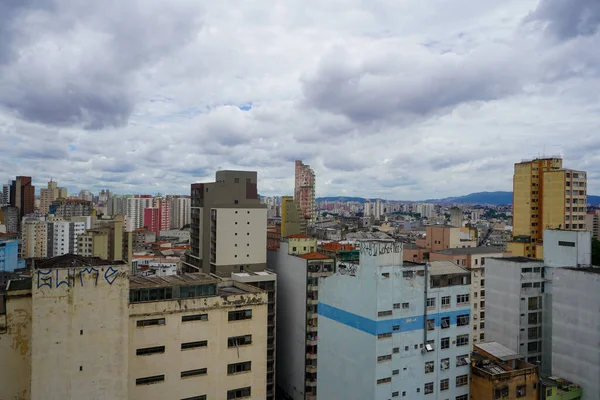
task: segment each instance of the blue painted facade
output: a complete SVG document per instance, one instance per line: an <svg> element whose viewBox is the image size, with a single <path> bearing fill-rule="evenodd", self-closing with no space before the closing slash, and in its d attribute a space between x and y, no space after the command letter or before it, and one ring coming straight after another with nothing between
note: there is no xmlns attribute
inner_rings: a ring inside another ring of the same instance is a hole
<svg viewBox="0 0 600 400"><path fill-rule="evenodd" d="M470 292L470 272L457 267L453 270L454 284L433 288L431 274L441 271L431 271L426 283L424 265L402 266L402 249L380 249L385 244L369 243L361 251L360 263L352 276L339 267L336 274L320 281L318 313L319 317L319 369L317 387L318 399L374 400L419 399L453 400L469 394L469 367L465 360L470 354L470 304L467 297ZM426 330L426 320L430 321L431 329ZM428 308L425 300L426 296L430 300ZM462 315L460 327L457 317ZM449 320L442 326L442 318ZM367 247L378 251L365 251Z"/></svg>
<svg viewBox="0 0 600 400"><path fill-rule="evenodd" d="M8 241L0 241L0 271L7 272L12 272L16 269L25 267L25 264L24 260L18 260L19 242L15 240L10 240Z"/></svg>

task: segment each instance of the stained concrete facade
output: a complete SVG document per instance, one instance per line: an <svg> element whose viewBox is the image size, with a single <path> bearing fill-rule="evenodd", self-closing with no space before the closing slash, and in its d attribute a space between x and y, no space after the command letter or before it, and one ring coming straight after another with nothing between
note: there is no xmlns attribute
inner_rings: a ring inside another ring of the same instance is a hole
<svg viewBox="0 0 600 400"><path fill-rule="evenodd" d="M485 265L486 280L486 341L495 341L526 358L528 362L535 364L542 361L542 331L544 299L544 280L542 276L543 260L522 257L488 258Z"/></svg>
<svg viewBox="0 0 600 400"><path fill-rule="evenodd" d="M265 400L267 385L267 292L234 280L225 281L203 274L192 274L147 278L129 278L127 264L77 256L67 255L42 262L35 267L33 279L10 281L6 298L0 298L0 399L43 399L48 400L172 398L229 398L231 392L249 399Z"/></svg>
<svg viewBox="0 0 600 400"><path fill-rule="evenodd" d="M345 263L344 269L339 264L336 273L320 282L319 303L319 355L318 398L331 399L366 400L372 399L383 400L399 397L409 399L467 399L469 391L469 320L470 314L469 291L469 272L449 262L429 268L422 264L402 264L402 250L399 244L377 243L361 243L360 264Z"/></svg>
<svg viewBox="0 0 600 400"><path fill-rule="evenodd" d="M580 385L583 389L582 400L600 399L600 314L597 309L600 302L600 268L554 268L553 272L552 303L552 340L551 344L552 358L552 374L565 378Z"/></svg>

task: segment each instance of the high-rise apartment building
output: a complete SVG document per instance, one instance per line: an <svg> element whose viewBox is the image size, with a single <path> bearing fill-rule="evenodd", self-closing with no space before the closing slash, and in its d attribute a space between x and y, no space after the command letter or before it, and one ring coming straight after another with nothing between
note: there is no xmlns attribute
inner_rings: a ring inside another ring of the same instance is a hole
<svg viewBox="0 0 600 400"><path fill-rule="evenodd" d="M52 203L53 202L58 199L59 191L57 186L57 182L50 180L48 184L47 188L40 188L40 213L45 215L49 212L49 208Z"/></svg>
<svg viewBox="0 0 600 400"><path fill-rule="evenodd" d="M4 184L2 188L2 192L0 195L0 206L6 206L10 205L10 191L11 185L9 184Z"/></svg>
<svg viewBox="0 0 600 400"><path fill-rule="evenodd" d="M136 195L126 199L126 214L130 229L132 230L144 227L144 210L153 207L153 199L151 195Z"/></svg>
<svg viewBox="0 0 600 400"><path fill-rule="evenodd" d="M281 201L281 237L286 237L295 234L306 234L306 221L301 212L297 203L292 196L282 196Z"/></svg>
<svg viewBox="0 0 600 400"><path fill-rule="evenodd" d="M266 272L267 232L267 212L266 205L260 202L257 190L257 173L252 171L239 171L224 170L216 172L216 181L209 183L196 183L191 185L191 216L190 251L183 268L188 271L201 271L229 279L236 275L247 278L247 283L267 290L269 298L267 337L267 371L266 396L267 400L273 400L275 393L275 343L276 311L274 275Z"/></svg>
<svg viewBox="0 0 600 400"><path fill-rule="evenodd" d="M130 277L125 263L71 255L36 262L31 279L10 282L7 289L5 306L0 308L0 399L18 398L36 400L169 398L176 399L248 399L262 400L266 398L267 366L265 355L267 351L267 293L261 289L233 280L226 281L200 273L158 277Z"/></svg>
<svg viewBox="0 0 600 400"><path fill-rule="evenodd" d="M86 200L78 199L69 199L59 198L51 203L49 209L49 213L57 217L66 218L76 217L91 216L94 211L93 207L92 202Z"/></svg>
<svg viewBox="0 0 600 400"><path fill-rule="evenodd" d="M587 177L585 172L562 168L562 159L558 157L552 157L525 161L515 164L513 182L513 241L507 244L507 249L515 256L522 256L542 258L543 254L543 229L586 230Z"/></svg>
<svg viewBox="0 0 600 400"><path fill-rule="evenodd" d="M295 160L295 182L294 199L298 204L303 217L311 223L315 221L316 214L315 203L315 174L309 165L305 165L301 160Z"/></svg>
<svg viewBox="0 0 600 400"><path fill-rule="evenodd" d="M170 229L181 229L186 225L190 224L191 218L191 199L186 196L167 196L167 198L170 203Z"/></svg>
<svg viewBox="0 0 600 400"><path fill-rule="evenodd" d="M16 233L19 231L20 221L19 214L19 210L17 207L9 206L4 206L0 208L0 224L5 226L7 232L12 233Z"/></svg>
<svg viewBox="0 0 600 400"><path fill-rule="evenodd" d="M54 222L47 222L47 257L54 257L66 254L77 254L78 250L78 236L84 233L87 225L83 222L61 221L56 221Z"/></svg>
<svg viewBox="0 0 600 400"><path fill-rule="evenodd" d="M599 239L600 235L600 210L595 210L587 213L586 218L586 230L592 233L592 237Z"/></svg>
<svg viewBox="0 0 600 400"><path fill-rule="evenodd" d="M78 236L78 254L87 257L98 257L104 260L108 260L113 261L126 259L126 254L123 254L123 246L124 234L123 230L124 224L124 216L116 216L111 220L97 220L93 229L88 229L82 234Z"/></svg>
<svg viewBox="0 0 600 400"><path fill-rule="evenodd" d="M365 217L369 217L372 215L373 211L372 205L370 200L368 199L367 199L364 204L363 216Z"/></svg>
<svg viewBox="0 0 600 400"><path fill-rule="evenodd" d="M22 234L21 258L46 258L48 255L47 248L48 244L47 235L48 230L46 221L34 218L26 218L23 220L21 236Z"/></svg>
<svg viewBox="0 0 600 400"><path fill-rule="evenodd" d="M34 205L35 203L35 187L33 186L31 177L21 176L17 176L15 180L12 181L10 191L10 205L19 209L19 222L26 215L33 213L35 209Z"/></svg>
<svg viewBox="0 0 600 400"><path fill-rule="evenodd" d="M358 400L368 399L385 400L397 398L414 399L440 399L467 400L469 395L469 341L470 301L469 272L453 264L430 267L426 264L403 263L401 245L392 243L365 242L360 245L360 264L348 263L338 264L335 274L320 281L318 311L319 315L318 398Z"/></svg>
<svg viewBox="0 0 600 400"><path fill-rule="evenodd" d="M161 225L161 217L162 213L160 208L146 208L144 211L144 219L143 226L150 231L155 233L157 237L160 235Z"/></svg>
<svg viewBox="0 0 600 400"><path fill-rule="evenodd" d="M317 252L317 240L302 234L295 234L282 239L279 249L268 252L268 267L277 273L278 284L277 315L278 322L277 341L278 360L277 367L277 385L292 400L302 400L314 397L317 391L318 352L318 321L319 279L333 274L335 259Z"/></svg>

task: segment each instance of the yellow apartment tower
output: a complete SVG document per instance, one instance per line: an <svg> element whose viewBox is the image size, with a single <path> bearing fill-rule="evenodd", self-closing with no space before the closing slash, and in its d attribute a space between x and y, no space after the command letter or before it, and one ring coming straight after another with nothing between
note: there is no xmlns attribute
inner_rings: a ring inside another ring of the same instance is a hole
<svg viewBox="0 0 600 400"><path fill-rule="evenodd" d="M521 256L542 258L543 250L543 233L544 229L586 230L587 181L585 172L562 168L562 159L558 157L550 157L523 161L515 164L513 182L513 240L507 244L507 250L511 252L513 256Z"/></svg>

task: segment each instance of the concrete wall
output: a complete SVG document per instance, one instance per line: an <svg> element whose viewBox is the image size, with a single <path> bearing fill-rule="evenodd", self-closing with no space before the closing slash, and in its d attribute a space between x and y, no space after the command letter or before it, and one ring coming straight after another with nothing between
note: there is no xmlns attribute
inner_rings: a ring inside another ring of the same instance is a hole
<svg viewBox="0 0 600 400"><path fill-rule="evenodd" d="M277 332L276 337L277 357L277 385L281 388L294 400L304 399L305 389L306 357L307 279L307 263L305 259L294 256L288 254L288 243L282 242L278 251L268 251L268 268L274 271L277 275L278 286L277 291ZM319 350L324 348L320 345Z"/></svg>
<svg viewBox="0 0 600 400"><path fill-rule="evenodd" d="M543 250L544 264L549 267L576 267L579 265L584 266L591 265L591 232L583 231L554 230L546 229L544 232L544 243Z"/></svg>
<svg viewBox="0 0 600 400"><path fill-rule="evenodd" d="M130 344L127 356L129 361L128 398L132 400L156 398L181 399L206 394L208 399L226 399L227 390L251 386L251 396L247 399L262 400L266 399L266 368L267 292L232 294L224 298L220 296L201 298L135 303L129 305L129 317ZM252 334L252 345L228 348L228 337ZM227 370L228 364L239 363L251 360L251 372L228 375ZM228 322L228 311L252 309L252 319ZM160 354L137 356L136 349L165 345L165 352ZM156 384L136 385L136 379L165 374L165 380ZM165 325L137 327L137 321L151 318L165 318ZM182 315L192 315L201 313L208 313L208 321L181 322ZM187 350L181 350L181 343L208 340L207 347ZM207 374L188 378L181 378L181 372L201 368L207 368Z"/></svg>
<svg viewBox="0 0 600 400"><path fill-rule="evenodd" d="M127 308L129 283L125 265L94 267L96 271L84 272L85 268L63 268L35 269L33 279L32 312L33 322L31 354L32 375L31 390L33 400L43 400L127 398L127 381L117 377L127 377L127 354L124 350L128 344L128 317Z"/></svg>
<svg viewBox="0 0 600 400"><path fill-rule="evenodd" d="M29 400L31 396L30 386L31 370L31 318L32 304L30 290L8 291L6 302L6 314L0 314L0 399Z"/></svg>
<svg viewBox="0 0 600 400"><path fill-rule="evenodd" d="M469 285L438 288L429 288L428 298L435 298L435 306L426 310L425 302L423 266L401 267L401 251L380 255L380 249L387 244L361 245L361 264L344 270L339 267L336 274L321 281L319 305L319 359L318 398L360 400L369 399L386 400L397 396L409 399L451 399L469 392L469 386L455 387L456 376L469 374L468 365L456 366L457 355L468 357L470 346L456 346L456 335L469 335L469 325L456 327L456 314L470 314L469 304L457 306L456 295L469 293ZM435 319L435 329L427 332L427 340L432 341L433 351L423 351L425 319ZM448 315L451 321L448 328L441 329L441 317ZM452 298L450 307L441 307L441 299L444 295ZM449 390L440 391L441 379L449 379ZM433 383L433 394L424 394L425 383ZM433 362L434 372L425 373L425 362ZM441 350L441 338L448 338L450 348ZM449 359L449 369L440 370L442 359ZM392 316L378 316L379 311L392 311ZM413 271L412 277L404 277L404 271ZM392 333L391 337L377 337L382 333ZM378 357L387 355L391 357L378 362ZM408 303L408 308L400 308L401 303ZM390 382L377 382L390 377Z"/></svg>
<svg viewBox="0 0 600 400"><path fill-rule="evenodd" d="M588 272L555 267L553 271L552 337L552 375L560 376L580 385L583 389L583 400L595 400L600 398L600 316L597 309L600 302L600 274L596 272Z"/></svg>
<svg viewBox="0 0 600 400"><path fill-rule="evenodd" d="M231 265L264 264L266 261L266 208L253 209L239 208L217 208L216 249L216 265L218 269L220 265Z"/></svg>
<svg viewBox="0 0 600 400"><path fill-rule="evenodd" d="M528 344L533 341L542 342L542 337L535 339L530 339L528 335L528 327L542 326L543 314L543 298L537 310L529 310L528 306L529 298L535 297L539 298L543 297L541 271L543 264L542 260L517 261L513 258L497 259L487 259L485 267L486 299L485 322L485 342L495 341L526 357L537 357L541 352L541 348L536 351L528 351ZM536 324L530 324L528 318L531 313L536 313L541 317ZM532 283L538 283L541 287L522 288L523 283ZM522 272L522 268L540 268L540 272Z"/></svg>

